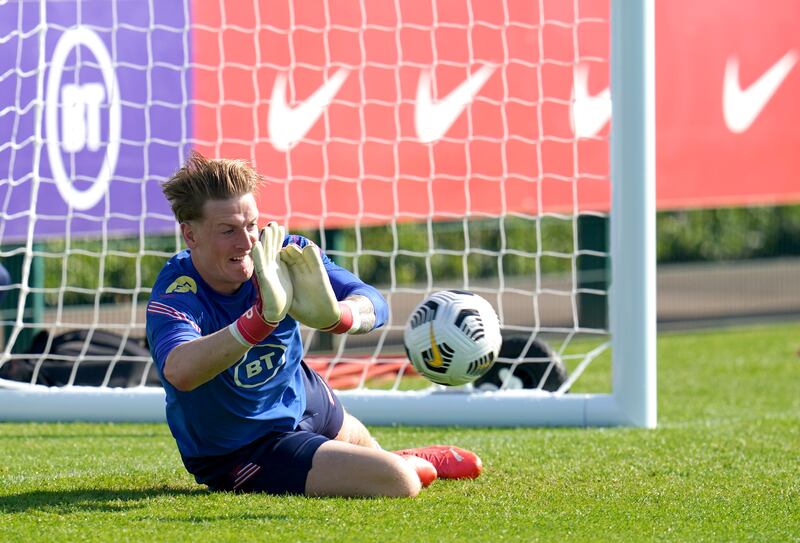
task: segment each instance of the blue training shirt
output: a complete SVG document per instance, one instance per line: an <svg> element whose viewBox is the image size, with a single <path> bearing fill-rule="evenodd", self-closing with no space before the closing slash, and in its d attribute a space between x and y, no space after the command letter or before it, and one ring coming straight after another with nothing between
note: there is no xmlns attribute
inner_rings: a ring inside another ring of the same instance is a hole
<svg viewBox="0 0 800 543"><path fill-rule="evenodd" d="M253 283L248 280L232 295L220 294L207 285L193 265L189 250L184 250L173 257L165 264L154 284L146 315L146 330L151 352L166 393L166 418L181 454L186 457L199 457L229 453L272 431L291 431L298 424L306 406L305 390L300 367L303 351L298 323L288 315L270 335L210 381L189 392L178 391L163 377L164 364L171 350L178 345L213 333L231 324L256 302L256 293ZM333 262L323 253L322 258L337 299L342 300L352 294L364 295L372 301L376 314L376 328L384 324L388 316L388 304L379 292ZM292 242L303 247L312 242L301 236L289 234L284 241L284 246Z"/></svg>

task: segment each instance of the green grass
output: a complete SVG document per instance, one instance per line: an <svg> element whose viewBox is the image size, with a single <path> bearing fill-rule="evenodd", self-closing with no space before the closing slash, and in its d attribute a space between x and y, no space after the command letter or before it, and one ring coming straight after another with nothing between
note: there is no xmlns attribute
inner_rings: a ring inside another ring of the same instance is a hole
<svg viewBox="0 0 800 543"><path fill-rule="evenodd" d="M414 500L360 499L319 499L209 493L184 472L166 425L0 424L0 541L418 541L800 541L800 325L790 325L659 336L659 427L655 430L623 429L523 429L373 428L375 434L387 449L446 441L476 450L484 458L485 474L475 481L438 481Z"/></svg>

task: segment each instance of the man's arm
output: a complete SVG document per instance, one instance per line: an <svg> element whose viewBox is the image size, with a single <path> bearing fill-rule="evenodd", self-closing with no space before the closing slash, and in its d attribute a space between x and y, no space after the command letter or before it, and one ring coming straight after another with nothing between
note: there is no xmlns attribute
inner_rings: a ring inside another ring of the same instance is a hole
<svg viewBox="0 0 800 543"><path fill-rule="evenodd" d="M385 305L379 293L359 280L348 271L328 263L335 271L327 270L320 251L316 245L310 243L304 247L294 244L287 245L281 253L281 260L287 265L293 283L294 295L289 313L292 317L306 325L327 332L357 334L369 332L377 325L382 325L385 319L377 319L377 309L370 297L358 292L358 288L367 289Z"/></svg>
<svg viewBox="0 0 800 543"><path fill-rule="evenodd" d="M359 294L351 294L345 298L345 301L351 302L354 311L358 311L358 326L348 333L352 334L363 334L369 332L376 327L376 310L371 300L366 296Z"/></svg>
<svg viewBox="0 0 800 543"><path fill-rule="evenodd" d="M230 330L226 327L210 335L201 337L178 345L168 355L163 368L164 377L177 389L184 392L192 390L209 381L240 359L251 347L244 345L233 336Z"/></svg>
<svg viewBox="0 0 800 543"><path fill-rule="evenodd" d="M259 241L251 247L251 257L254 263L254 279L257 296L256 303L229 326L212 334L187 341L174 347L165 360L163 372L166 379L178 390L189 391L209 381L240 359L250 348L270 335L285 316L292 301L292 288L289 276L278 256L284 236L284 228L271 221L261 232Z"/></svg>

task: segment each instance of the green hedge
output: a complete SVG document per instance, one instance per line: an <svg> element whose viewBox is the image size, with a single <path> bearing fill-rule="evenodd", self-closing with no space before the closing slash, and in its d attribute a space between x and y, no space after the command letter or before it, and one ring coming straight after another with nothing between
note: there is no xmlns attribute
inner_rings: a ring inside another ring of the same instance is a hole
<svg viewBox="0 0 800 543"><path fill-rule="evenodd" d="M800 255L800 206L718 209L660 213L658 217L658 257L660 262L740 260L755 258L766 258L791 255Z"/></svg>
<svg viewBox="0 0 800 543"><path fill-rule="evenodd" d="M566 216L547 216L539 219L520 217L432 223L431 228L423 222L363 227L358 231L345 229L323 241L319 232L300 232L326 247L340 265L356 271L365 281L376 284L411 285L432 276L438 280L497 276L500 266L506 276L531 275L538 268L541 273L569 271L573 265L573 232L577 231L574 218ZM800 255L800 206L705 210L659 213L657 220L658 236L658 258L661 262L716 261ZM134 239L108 239L105 244L97 240L71 240L69 255L65 257L66 240L52 240L36 245L44 252L45 286L50 289L45 300L48 305L57 305L61 296L65 305L93 303L98 296L101 303L127 301L134 295L105 290L111 288L136 290L139 302L143 300L166 259L178 247L175 236L149 236L141 243ZM102 279L104 291L98 294Z"/></svg>

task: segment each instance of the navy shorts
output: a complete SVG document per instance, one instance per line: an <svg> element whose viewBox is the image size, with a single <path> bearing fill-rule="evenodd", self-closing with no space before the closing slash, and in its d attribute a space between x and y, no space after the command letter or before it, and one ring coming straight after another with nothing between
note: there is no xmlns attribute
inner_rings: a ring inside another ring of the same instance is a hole
<svg viewBox="0 0 800 543"><path fill-rule="evenodd" d="M339 400L319 374L301 362L301 369L305 384L307 401L306 409L296 429L288 432L271 432L251 443L229 454L203 457L183 458L186 469L193 474L198 483L208 485L209 489L243 492L265 492L273 494L304 494L307 474L311 470L313 456L322 444L336 437L342 426L344 418L344 410Z"/></svg>

